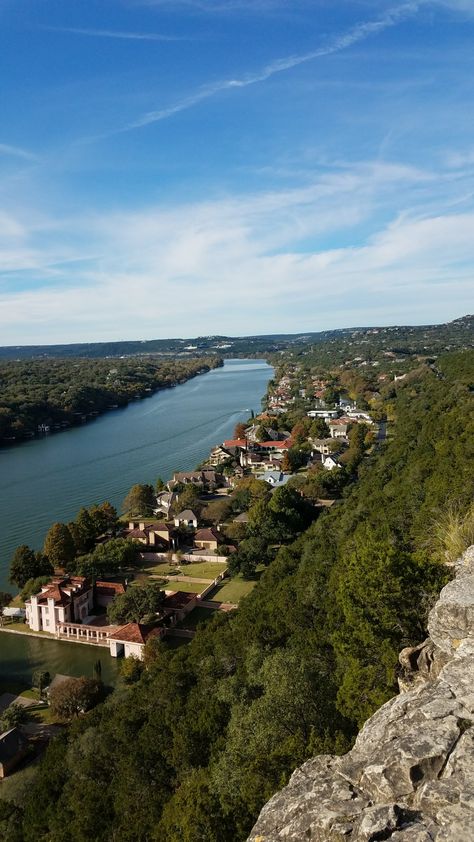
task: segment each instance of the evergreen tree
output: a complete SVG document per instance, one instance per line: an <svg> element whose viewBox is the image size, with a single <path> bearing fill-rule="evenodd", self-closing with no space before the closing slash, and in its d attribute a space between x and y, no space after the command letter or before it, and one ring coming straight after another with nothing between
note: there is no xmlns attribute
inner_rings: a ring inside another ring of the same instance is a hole
<svg viewBox="0 0 474 842"><path fill-rule="evenodd" d="M55 523L49 530L46 536L43 549L44 553L53 567L69 566L75 557L76 553L76 548L70 532L66 524L60 523Z"/></svg>

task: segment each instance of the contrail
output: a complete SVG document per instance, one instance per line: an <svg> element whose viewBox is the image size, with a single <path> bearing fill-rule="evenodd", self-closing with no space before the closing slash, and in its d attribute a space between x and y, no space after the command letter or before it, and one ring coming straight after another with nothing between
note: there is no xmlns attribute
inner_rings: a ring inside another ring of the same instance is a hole
<svg viewBox="0 0 474 842"><path fill-rule="evenodd" d="M65 27L46 26L40 28L53 32L68 33L92 37L100 37L114 39L160 42L165 42L186 41L191 39L185 37L168 35L157 33L144 33L129 31L122 31L69 27Z"/></svg>

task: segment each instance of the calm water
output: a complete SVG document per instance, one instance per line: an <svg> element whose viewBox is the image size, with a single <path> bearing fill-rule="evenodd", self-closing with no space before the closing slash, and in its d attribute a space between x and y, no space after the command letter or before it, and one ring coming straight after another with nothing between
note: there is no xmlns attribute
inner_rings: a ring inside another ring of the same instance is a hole
<svg viewBox="0 0 474 842"><path fill-rule="evenodd" d="M119 662L110 656L108 648L63 642L10 634L0 632L0 678L13 679L29 685L34 671L41 668L49 671L52 676L58 673L79 676L93 677L93 666L99 658L102 666L101 677L105 684L114 686L119 668Z"/></svg>
<svg viewBox="0 0 474 842"><path fill-rule="evenodd" d="M154 482L158 476L168 480L175 470L190 470L206 457L213 446L231 435L237 421L247 419L251 410L260 411L260 403L273 370L262 360L227 360L223 368L211 371L173 389L165 390L125 408L110 412L85 425L38 440L29 441L17 447L0 449L0 589L12 589L7 580L9 563L16 546L22 543L39 548L50 525L56 521L66 522L73 519L81 506L108 500L119 508L129 488L136 482ZM106 650L2 634L0 638L0 672L9 657L11 661L10 669L17 674L17 665L28 661L28 669L48 651L48 658L60 658L62 669L49 667L50 671L72 672L70 654L62 656L63 648L71 649L75 660L88 659L88 675L100 651L103 666L111 661Z"/></svg>

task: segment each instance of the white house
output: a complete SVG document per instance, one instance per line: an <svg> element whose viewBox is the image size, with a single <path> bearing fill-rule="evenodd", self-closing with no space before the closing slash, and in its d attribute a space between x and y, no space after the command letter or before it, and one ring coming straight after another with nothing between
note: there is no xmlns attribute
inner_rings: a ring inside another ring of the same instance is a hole
<svg viewBox="0 0 474 842"><path fill-rule="evenodd" d="M323 410L312 410L307 412L307 416L312 418L333 419L338 417L338 410L329 410L325 409Z"/></svg>
<svg viewBox="0 0 474 842"><path fill-rule="evenodd" d="M165 634L165 629L161 627L151 627L141 624L132 622L127 624L108 636L109 647L112 657L118 657L120 656L129 657L133 656L141 660L144 656L144 648L147 640L153 637L161 637Z"/></svg>
<svg viewBox="0 0 474 842"><path fill-rule="evenodd" d="M46 631L55 634L59 623L71 622L81 623L89 614L93 606L93 586L89 579L78 576L66 577L54 576L49 583L43 585L39 593L31 596L25 603L26 617L26 622L33 631Z"/></svg>
<svg viewBox="0 0 474 842"><path fill-rule="evenodd" d="M186 509L176 515L174 519L174 523L176 527L184 526L197 528L198 524L198 519L194 512L190 509Z"/></svg>
<svg viewBox="0 0 474 842"><path fill-rule="evenodd" d="M339 468L343 467L341 463L339 462L336 454L329 454L331 455L322 456L322 462L325 469L330 471Z"/></svg>

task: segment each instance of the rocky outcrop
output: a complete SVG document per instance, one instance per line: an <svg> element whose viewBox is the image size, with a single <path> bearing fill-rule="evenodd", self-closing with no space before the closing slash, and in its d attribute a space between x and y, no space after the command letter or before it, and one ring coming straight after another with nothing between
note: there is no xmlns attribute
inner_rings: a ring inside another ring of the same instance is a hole
<svg viewBox="0 0 474 842"><path fill-rule="evenodd" d="M307 842L377 842L382 839L401 842L467 842L474 839L474 546L458 561L455 577L443 590L429 617L429 639L421 645L401 652L400 695L389 701L368 720L359 734L353 749L343 757L319 756L307 762L293 774L288 785L265 805L249 838L249 842Z"/></svg>

